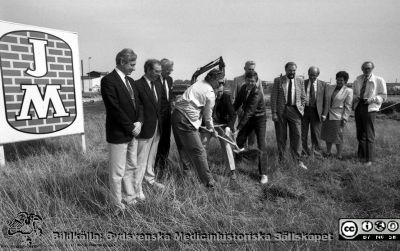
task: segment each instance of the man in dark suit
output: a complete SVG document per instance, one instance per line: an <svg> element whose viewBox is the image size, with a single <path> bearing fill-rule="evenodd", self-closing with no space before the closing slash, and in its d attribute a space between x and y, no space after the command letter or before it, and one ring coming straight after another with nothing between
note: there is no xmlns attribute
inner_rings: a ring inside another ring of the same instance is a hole
<svg viewBox="0 0 400 251"><path fill-rule="evenodd" d="M160 125L162 133L161 134L157 152L156 161L156 166L159 173L159 177L161 177L163 172L168 164L168 156L170 147L171 125L171 91L173 80L170 76L173 70L173 61L165 58L160 61L162 69L160 81L162 87L161 98L161 105L160 109L161 113L161 125Z"/></svg>
<svg viewBox="0 0 400 251"><path fill-rule="evenodd" d="M144 200L145 198L142 187L142 182L144 178L152 187L163 189L165 186L155 181L154 167L157 151L161 133L162 133L161 122L161 108L162 87L159 81L161 74L161 65L160 61L154 59L150 59L145 62L144 69L145 73L143 77L136 81L134 84L138 91L140 100L143 104L144 116L144 121L142 129L138 137L138 159L137 163L138 167L134 174L134 188L139 200Z"/></svg>
<svg viewBox="0 0 400 251"><path fill-rule="evenodd" d="M308 71L309 79L304 81L306 98L305 103L304 114L302 120L302 140L303 154L307 155L314 154L317 156L321 156L320 149L321 151L321 137L321 116L323 111L324 97L326 83L318 79L317 79L320 73L319 67L311 66ZM308 138L309 126L311 129L311 137L312 147L311 152L308 146Z"/></svg>
<svg viewBox="0 0 400 251"><path fill-rule="evenodd" d="M132 205L136 203L133 185L133 174L135 167L137 142L135 138L141 131L143 121L143 108L138 96L138 92L133 85L133 79L128 77L135 69L137 55L130 49L124 49L116 55L116 69L101 79L101 92L106 110L106 139L109 144L109 181L112 204L116 207L114 212L117 216L125 210L125 205Z"/></svg>
<svg viewBox="0 0 400 251"><path fill-rule="evenodd" d="M241 148L243 147L247 137L252 131L255 131L258 148L261 153L258 159L258 165L260 176L260 183L265 185L268 181L268 173L266 159L266 145L265 138L267 117L266 116L266 108L264 100L263 92L261 91L262 87L257 85L258 79L258 74L254 71L246 73L245 77L246 83L242 86L236 99L233 105L236 112L241 106L243 110L242 114L238 119L239 122L237 128L238 132L237 139L237 145Z"/></svg>
<svg viewBox="0 0 400 251"><path fill-rule="evenodd" d="M289 126L290 145L292 157L293 157L301 168L308 169L301 160L301 119L304 112L305 96L304 83L302 79L296 76L297 65L293 62L288 62L285 66L286 75L274 79L271 95L271 108L272 116L275 126L276 138L278 146L279 160L282 161L286 150L287 133L287 129Z"/></svg>

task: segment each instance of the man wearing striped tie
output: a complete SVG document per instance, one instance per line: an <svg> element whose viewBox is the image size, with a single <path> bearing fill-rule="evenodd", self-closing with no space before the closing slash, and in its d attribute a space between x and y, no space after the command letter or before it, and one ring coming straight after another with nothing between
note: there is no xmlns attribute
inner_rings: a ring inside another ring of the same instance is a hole
<svg viewBox="0 0 400 251"><path fill-rule="evenodd" d="M121 216L127 206L134 205L136 201L133 184L133 173L136 166L137 138L141 130L144 119L142 104L139 99L137 90L133 84L133 79L128 76L135 70L136 60L137 56L132 49L123 49L116 55L116 69L101 79L101 92L106 110L106 139L108 143L109 153L109 182L111 202L115 216Z"/></svg>
<svg viewBox="0 0 400 251"><path fill-rule="evenodd" d="M381 77L377 76L372 73L374 66L373 62L368 61L363 63L361 68L363 72L363 74L357 77L353 84L353 110L355 110L355 116L357 135L357 139L359 143L358 148L358 157L360 161L365 163L366 166L371 166L375 158L375 147L374 143L375 137L375 131L374 129L376 113L380 108L382 104L387 98L387 89L385 80Z"/></svg>

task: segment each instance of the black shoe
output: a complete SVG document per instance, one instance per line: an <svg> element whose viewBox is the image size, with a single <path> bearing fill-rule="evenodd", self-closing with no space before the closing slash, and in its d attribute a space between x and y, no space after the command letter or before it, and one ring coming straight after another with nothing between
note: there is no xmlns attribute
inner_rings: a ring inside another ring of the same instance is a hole
<svg viewBox="0 0 400 251"><path fill-rule="evenodd" d="M118 218L120 218L125 217L125 213L126 209L124 208L117 208L113 211L112 215L113 213L113 217Z"/></svg>
<svg viewBox="0 0 400 251"><path fill-rule="evenodd" d="M309 157L310 155L309 151L307 151L303 150L301 154L301 155L305 157Z"/></svg>
<svg viewBox="0 0 400 251"><path fill-rule="evenodd" d="M323 153L323 157L327 158L332 157L332 153L324 152Z"/></svg>

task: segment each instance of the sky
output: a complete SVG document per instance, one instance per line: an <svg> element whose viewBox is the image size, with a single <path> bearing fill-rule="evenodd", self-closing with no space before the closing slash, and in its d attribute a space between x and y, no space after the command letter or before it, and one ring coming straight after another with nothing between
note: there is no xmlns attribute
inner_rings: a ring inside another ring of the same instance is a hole
<svg viewBox="0 0 400 251"><path fill-rule="evenodd" d="M151 58L168 58L174 61L174 71L171 76L175 79L189 79L198 68L222 56L226 64L226 78L231 79L243 73L244 63L248 60L255 60L256 69L261 79L270 81L284 72L285 62L294 61L298 66L297 75L307 75L308 67L315 65L321 69L320 79L327 81L334 80L337 72L343 69L349 73L351 83L361 72L361 63L371 60L375 63L375 74L381 76L388 82L400 81L400 1L396 0L296 0L246 0L112 0L0 0L0 20L62 30L77 32L79 40L79 52L84 65L84 74L89 70L104 71L112 71L115 66L115 56L122 48L132 48L138 56L136 71L131 75L135 79L142 77L144 61Z"/></svg>

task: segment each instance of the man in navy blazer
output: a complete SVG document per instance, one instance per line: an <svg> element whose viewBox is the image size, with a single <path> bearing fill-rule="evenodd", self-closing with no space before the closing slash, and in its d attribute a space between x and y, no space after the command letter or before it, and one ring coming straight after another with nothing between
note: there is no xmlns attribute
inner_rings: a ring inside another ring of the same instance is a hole
<svg viewBox="0 0 400 251"><path fill-rule="evenodd" d="M133 172L135 168L137 142L135 138L141 131L143 121L143 108L138 96L138 92L133 85L133 79L128 77L135 69L137 55L130 49L124 49L116 55L116 69L101 79L101 92L106 110L106 139L109 144L109 180L112 203L115 208L114 214L118 215L125 210L125 205L132 205L136 203L133 185Z"/></svg>
<svg viewBox="0 0 400 251"><path fill-rule="evenodd" d="M155 180L154 166L159 142L162 131L161 122L161 105L162 87L159 80L161 73L161 65L160 61L154 59L150 59L145 62L144 69L145 73L143 77L133 83L138 91L140 101L142 102L144 111L144 121L142 129L138 137L137 168L134 173L134 187L138 200L144 200L145 198L142 187L142 182L144 178L148 183L154 187L162 189L165 187Z"/></svg>

